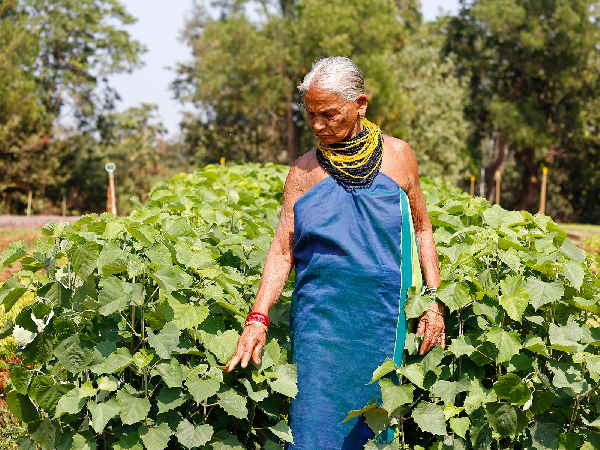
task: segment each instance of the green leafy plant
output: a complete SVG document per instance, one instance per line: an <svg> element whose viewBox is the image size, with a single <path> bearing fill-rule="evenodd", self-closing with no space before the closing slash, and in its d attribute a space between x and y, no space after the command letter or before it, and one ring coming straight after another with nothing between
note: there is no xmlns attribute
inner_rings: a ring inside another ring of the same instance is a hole
<svg viewBox="0 0 600 450"><path fill-rule="evenodd" d="M106 214L86 216L72 225L56 224L43 229L50 241L29 254L19 245L11 245L0 258L3 266L19 261L24 269L0 288L0 299L8 312L26 291L34 292L35 300L5 326L4 335L13 334L23 361L10 367L11 389L5 396L10 411L27 424L29 439L45 448L145 448L150 449L202 447L209 444L213 449L280 448L279 442L292 439L286 421L289 399L296 394L295 369L287 359L287 310L291 291L288 287L272 314L274 323L261 365L229 374L222 370L235 349L238 334L255 295L263 263L277 217L286 169L278 166L245 165L227 168L209 167L190 175L180 175L155 187L146 205L125 219Z"/></svg>
<svg viewBox="0 0 600 450"><path fill-rule="evenodd" d="M226 374L221 370L233 351L243 320L253 301L281 202L285 167L252 165L206 168L189 175L179 175L154 187L147 203L125 219L105 214L86 216L74 224L46 227L47 244L40 244L30 255L15 244L0 257L0 265L20 261L24 270L0 288L0 300L7 310L28 290L36 296L3 331L16 339L23 362L11 366L11 386L6 398L11 411L27 423L29 438L45 448L210 448L217 449L276 448L293 438L286 423L289 399L296 394L295 370L288 357L288 312L293 276L271 315L274 322L261 366ZM351 413L365 415L374 432L397 423L397 440L390 446L370 442L366 448L560 448L593 448L598 445L600 334L592 317L600 312L600 280L589 271L589 260L548 217L508 211L423 179L441 263L443 283L438 293L449 312L447 320L448 349L435 348L424 357L416 355L417 337L410 333L406 342L407 360L400 369L387 360L372 376L381 387L382 400ZM413 295L405 310L410 318L419 317L432 299ZM405 382L396 385L394 372Z"/></svg>
<svg viewBox="0 0 600 450"><path fill-rule="evenodd" d="M391 361L384 362L374 373L372 382L379 382L383 402L375 402L349 414L364 413L374 432L393 424L396 428L396 440L391 446L371 442L366 448L407 448L504 449L525 448L548 449L600 448L600 403L598 399L600 375L600 329L594 319L600 311L600 280L590 269L593 259L575 246L562 229L546 216L505 210L480 198L473 198L459 191L424 183L440 261L443 281L437 294L447 309L448 348L437 347L423 357L416 354L420 338L410 333L405 344L409 355L404 365L397 369ZM413 293L406 307L407 317L416 319L433 299ZM399 376L402 383L395 383L393 374Z"/></svg>

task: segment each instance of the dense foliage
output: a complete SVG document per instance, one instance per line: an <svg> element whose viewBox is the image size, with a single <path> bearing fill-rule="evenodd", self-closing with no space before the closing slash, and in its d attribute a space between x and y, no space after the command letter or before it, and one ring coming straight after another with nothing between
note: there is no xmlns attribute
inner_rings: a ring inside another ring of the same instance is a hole
<svg viewBox="0 0 600 450"><path fill-rule="evenodd" d="M194 175L181 175L155 187L146 205L128 218L116 218L108 214L87 216L71 226L53 226L44 230L49 239L27 257L19 246L11 246L3 256L3 265L19 259L25 271L1 287L0 298L8 310L26 289L35 291L36 302L20 311L13 328L6 328L22 346L23 363L11 368L12 390L6 395L10 411L28 423L31 438L46 448L93 448L96 444L114 448L163 448L198 447L210 442L214 449L277 448L275 442L290 436L285 421L289 397L295 395L295 370L288 364L285 343L287 332L287 303L285 295L273 315L275 324L260 367L225 375L221 370L234 349L242 323L252 301L279 207L285 168L248 166L228 169L209 167Z"/></svg>
<svg viewBox="0 0 600 450"><path fill-rule="evenodd" d="M495 170L508 170L511 176L505 179L505 204L511 208L533 210L537 205L539 186L538 175L543 164L553 168L551 188L552 200L549 213L556 218L575 214L586 222L597 223L600 218L600 208L584 200L597 197L600 189L598 131L598 111L600 60L600 3L596 0L477 0L463 1L460 13L448 22L446 52L457 56L459 73L468 79L470 90L469 101L465 103L467 116L474 124L473 146L481 151L483 140L494 138L496 146L481 156L481 164L486 167L487 192L493 195Z"/></svg>
<svg viewBox="0 0 600 450"><path fill-rule="evenodd" d="M398 426L397 439L412 448L497 449L531 448L540 449L600 448L600 402L598 398L600 383L600 327L593 317L600 312L600 278L589 270L593 259L575 246L562 229L546 216L505 210L482 199L425 183L428 209L435 231L434 235L440 259L443 281L438 294L447 308L448 349L436 348L423 357L417 355L418 338L410 333L405 347L410 354L402 368L395 368L391 360L383 363L372 378L381 385L383 405L370 404L363 409L372 428L379 430L391 423ZM428 306L432 299L413 295L406 307L407 317L417 318ZM395 385L388 375L394 372L401 376L405 384Z"/></svg>
<svg viewBox="0 0 600 450"><path fill-rule="evenodd" d="M224 1L232 6L219 15L198 4L185 28L186 40L193 52L193 60L179 66L179 76L174 86L179 97L205 113L189 115L183 124L183 139L192 160L216 162L221 155L236 161L292 161L315 144L308 128L297 86L317 58L334 55L350 56L365 72L367 91L370 96L369 117L387 133L406 140L414 146L422 169L453 183L462 178L470 162L466 149L469 126L463 115L463 106L467 99L467 90L453 74L454 68L451 58L440 60L439 55L445 39L439 27L432 24L422 25L417 2L384 0L338 0L325 2L313 0L289 1Z"/></svg>
<svg viewBox="0 0 600 450"><path fill-rule="evenodd" d="M12 386L6 397L11 411L28 423L30 438L47 448L143 448L153 449L210 446L215 449L276 448L291 437L286 423L289 398L296 394L294 366L288 363L288 312L293 276L271 315L274 322L262 364L228 374L221 372L233 350L245 315L253 301L280 204L285 167L248 165L226 167L209 166L190 175L179 175L154 187L147 203L127 218L89 214L71 226L55 225L45 229L46 238L30 256L15 244L0 257L1 265L20 260L24 270L0 288L0 300L8 310L28 290L35 292L35 301L3 328L17 340L24 361L11 367ZM600 280L589 271L589 261L549 217L505 210L423 179L442 265L443 285L438 293L448 309L448 349L435 348L424 357L415 355L417 338L410 333L406 345L409 354L406 364L398 370L387 360L372 378L381 385L383 403L364 407L368 423L376 432L391 423L400 424L394 445L435 448L594 448L599 445L598 422L600 403L597 398L600 375L600 331L588 317L600 312ZM414 295L406 308L409 317L418 317L431 299ZM394 384L393 370L400 374L403 384ZM397 448L371 442L367 448Z"/></svg>

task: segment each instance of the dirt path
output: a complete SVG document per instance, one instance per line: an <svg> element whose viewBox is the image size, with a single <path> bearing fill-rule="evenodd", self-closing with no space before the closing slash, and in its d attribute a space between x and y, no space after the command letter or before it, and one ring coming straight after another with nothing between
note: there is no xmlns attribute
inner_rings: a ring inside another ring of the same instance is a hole
<svg viewBox="0 0 600 450"><path fill-rule="evenodd" d="M73 222L79 219L79 216L63 216L41 215L28 216L6 215L0 215L0 229L5 228L15 229L30 228L39 228L50 222Z"/></svg>
<svg viewBox="0 0 600 450"><path fill-rule="evenodd" d="M40 228L50 222L73 222L80 218L77 216L70 216L66 217L45 215L27 216L0 215L0 255L13 241L24 241L26 247L31 247L34 241L41 236ZM5 280L20 269L17 263L9 268L0 269L0 282Z"/></svg>

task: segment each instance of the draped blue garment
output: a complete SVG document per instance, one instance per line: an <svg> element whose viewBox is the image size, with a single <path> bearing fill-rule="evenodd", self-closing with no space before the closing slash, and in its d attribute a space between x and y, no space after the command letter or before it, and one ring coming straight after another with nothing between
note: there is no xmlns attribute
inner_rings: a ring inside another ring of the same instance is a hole
<svg viewBox="0 0 600 450"><path fill-rule="evenodd" d="M290 450L361 450L373 434L362 416L341 424L349 411L373 402L381 403L378 383L369 384L373 371L387 358L393 358L397 365L401 365L406 331L406 321L403 309L408 289L413 282L415 243L411 217L406 194L395 181L380 171L369 188L346 190L331 177L323 179L297 200L294 206L294 251L296 278L290 314L290 329L292 345L292 359L298 370L298 394L292 402L289 418L294 442L286 447ZM387 437L380 434L379 439L390 440L394 432L387 430Z"/></svg>

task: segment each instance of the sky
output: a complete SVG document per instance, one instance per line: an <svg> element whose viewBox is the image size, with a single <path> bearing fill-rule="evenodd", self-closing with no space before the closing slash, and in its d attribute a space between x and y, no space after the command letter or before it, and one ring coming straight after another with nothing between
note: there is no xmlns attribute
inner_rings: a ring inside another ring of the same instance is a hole
<svg viewBox="0 0 600 450"><path fill-rule="evenodd" d="M123 98L117 109L121 110L144 103L153 103L158 105L160 118L167 128L171 137L177 133L181 112L185 108L173 98L173 92L168 88L175 76L174 69L178 62L191 60L191 53L185 44L179 40L186 15L191 11L192 0L170 0L167 7L163 0L122 0L127 9L138 21L133 25L127 27L132 36L143 43L149 50L142 56L145 66L130 73L111 77L111 82ZM458 0L421 0L425 20L432 20L442 11L453 13L458 10Z"/></svg>

